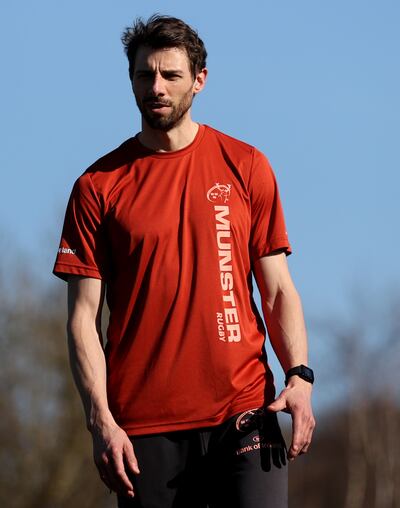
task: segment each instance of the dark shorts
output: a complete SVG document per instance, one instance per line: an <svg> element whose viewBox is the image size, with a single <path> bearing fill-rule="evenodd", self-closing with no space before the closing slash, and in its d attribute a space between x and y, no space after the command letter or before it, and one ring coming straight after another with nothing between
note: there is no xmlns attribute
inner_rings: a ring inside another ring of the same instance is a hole
<svg viewBox="0 0 400 508"><path fill-rule="evenodd" d="M135 491L135 498L118 497L118 507L124 508L287 508L287 484L286 447L279 426L276 415L259 410L251 410L231 418L219 426L203 429L190 430L132 438L141 473L132 477Z"/></svg>

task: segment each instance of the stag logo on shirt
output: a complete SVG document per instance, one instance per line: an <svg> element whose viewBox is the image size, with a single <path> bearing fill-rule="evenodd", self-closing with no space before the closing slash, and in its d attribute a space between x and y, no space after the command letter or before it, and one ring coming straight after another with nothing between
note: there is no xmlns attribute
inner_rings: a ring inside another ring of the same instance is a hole
<svg viewBox="0 0 400 508"><path fill-rule="evenodd" d="M217 183L207 191L207 198L210 202L215 203L226 203L229 201L231 190L231 184L223 184Z"/></svg>

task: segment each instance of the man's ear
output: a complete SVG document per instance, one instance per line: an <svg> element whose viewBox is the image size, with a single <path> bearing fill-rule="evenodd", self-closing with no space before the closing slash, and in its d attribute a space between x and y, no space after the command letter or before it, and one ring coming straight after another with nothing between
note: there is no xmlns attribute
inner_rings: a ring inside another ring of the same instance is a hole
<svg viewBox="0 0 400 508"><path fill-rule="evenodd" d="M195 80L193 86L193 93L196 94L200 92L204 87L205 86L208 72L207 68L204 68L196 75Z"/></svg>

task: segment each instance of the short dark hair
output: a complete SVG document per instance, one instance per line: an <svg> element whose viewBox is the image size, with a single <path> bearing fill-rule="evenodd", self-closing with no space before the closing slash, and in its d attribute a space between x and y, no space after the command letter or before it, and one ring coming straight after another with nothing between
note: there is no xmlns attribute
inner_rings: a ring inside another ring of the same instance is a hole
<svg viewBox="0 0 400 508"><path fill-rule="evenodd" d="M129 75L132 80L133 76L136 55L139 47L143 45L156 49L176 47L185 50L188 56L191 72L194 78L206 65L206 61L207 53L203 42L200 38L195 30L178 18L157 14L153 14L145 23L142 18L137 18L131 27L126 28L121 37L125 52L128 58L129 64Z"/></svg>

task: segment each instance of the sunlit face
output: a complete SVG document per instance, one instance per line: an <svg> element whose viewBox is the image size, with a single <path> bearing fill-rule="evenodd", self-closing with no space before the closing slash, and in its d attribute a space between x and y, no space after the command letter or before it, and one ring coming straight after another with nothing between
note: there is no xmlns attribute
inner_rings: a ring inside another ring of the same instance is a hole
<svg viewBox="0 0 400 508"><path fill-rule="evenodd" d="M194 95L204 87L205 72L201 72L195 79L190 70L189 62L186 52L179 48L154 49L142 45L138 50L132 79L132 85L137 104L144 120L153 129L167 131L180 124L188 113L191 107Z"/></svg>

